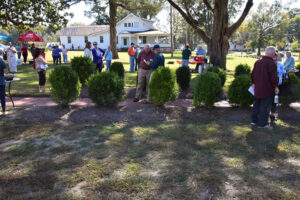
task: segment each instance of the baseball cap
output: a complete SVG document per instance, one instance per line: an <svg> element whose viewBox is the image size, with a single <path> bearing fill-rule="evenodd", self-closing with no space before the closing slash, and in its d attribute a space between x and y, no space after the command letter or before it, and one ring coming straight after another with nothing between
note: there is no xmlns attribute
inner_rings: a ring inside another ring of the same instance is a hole
<svg viewBox="0 0 300 200"><path fill-rule="evenodd" d="M161 48L160 47L157 43L155 46L154 44L153 50Z"/></svg>

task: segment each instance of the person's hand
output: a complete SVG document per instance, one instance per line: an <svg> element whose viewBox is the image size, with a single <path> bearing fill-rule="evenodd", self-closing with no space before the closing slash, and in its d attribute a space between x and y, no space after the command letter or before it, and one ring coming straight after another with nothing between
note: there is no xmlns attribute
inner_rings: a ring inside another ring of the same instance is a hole
<svg viewBox="0 0 300 200"><path fill-rule="evenodd" d="M275 89L275 94L278 95L279 93L279 88L277 86Z"/></svg>
<svg viewBox="0 0 300 200"><path fill-rule="evenodd" d="M253 91L255 88L255 84L252 84Z"/></svg>
<svg viewBox="0 0 300 200"><path fill-rule="evenodd" d="M150 61L147 61L146 64L149 65L150 65Z"/></svg>

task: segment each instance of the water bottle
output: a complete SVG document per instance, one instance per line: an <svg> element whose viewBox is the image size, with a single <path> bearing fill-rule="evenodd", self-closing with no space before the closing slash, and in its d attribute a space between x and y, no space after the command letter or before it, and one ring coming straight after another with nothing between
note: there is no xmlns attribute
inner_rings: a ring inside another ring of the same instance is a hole
<svg viewBox="0 0 300 200"><path fill-rule="evenodd" d="M274 98L274 103L277 104L279 103L278 99L278 95L275 95Z"/></svg>

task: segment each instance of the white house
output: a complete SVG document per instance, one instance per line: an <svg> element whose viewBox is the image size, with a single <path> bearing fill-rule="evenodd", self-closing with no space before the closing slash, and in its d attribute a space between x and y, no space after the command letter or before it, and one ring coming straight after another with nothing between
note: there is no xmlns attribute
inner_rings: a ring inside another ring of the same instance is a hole
<svg viewBox="0 0 300 200"><path fill-rule="evenodd" d="M169 33L154 29L154 21L153 21L138 17L131 13L117 23L116 29L117 31L117 47L119 50L126 49L130 46L131 42L138 44L142 47L146 44L151 44L152 47L156 44L160 44L161 48L165 51L170 51L171 46L170 41L170 35ZM110 42L110 36L109 25L92 25L88 26L71 26L63 29L57 32L57 34L60 38L61 44L65 44L68 49L84 49L86 41L97 42L99 47L105 49L109 46Z"/></svg>
<svg viewBox="0 0 300 200"><path fill-rule="evenodd" d="M241 44L237 42L231 42L230 41L229 46L230 44L229 51L245 51L245 45L243 44Z"/></svg>

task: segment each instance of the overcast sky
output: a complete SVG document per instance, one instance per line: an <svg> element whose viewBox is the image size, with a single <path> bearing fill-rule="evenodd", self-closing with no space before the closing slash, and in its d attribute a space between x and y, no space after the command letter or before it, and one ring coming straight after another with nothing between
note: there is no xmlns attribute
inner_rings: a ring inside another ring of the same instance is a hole
<svg viewBox="0 0 300 200"><path fill-rule="evenodd" d="M69 24L76 23L83 23L87 25L92 23L95 20L93 19L89 19L88 17L84 16L84 11L90 9L90 7L84 4L86 3L82 2L80 3L75 5L70 8L70 11L74 13L74 17L69 21ZM158 22L157 20L156 25L157 26L158 26L166 31L170 30L169 29L169 25L168 20L169 10L167 9L163 10L157 15ZM251 10L252 12L255 11L259 3L265 1L271 4L272 2L273 4L274 0L254 0L254 5L252 9ZM300 0L298 0L291 6L296 7L300 7ZM283 2L286 2L286 0L283 0Z"/></svg>

